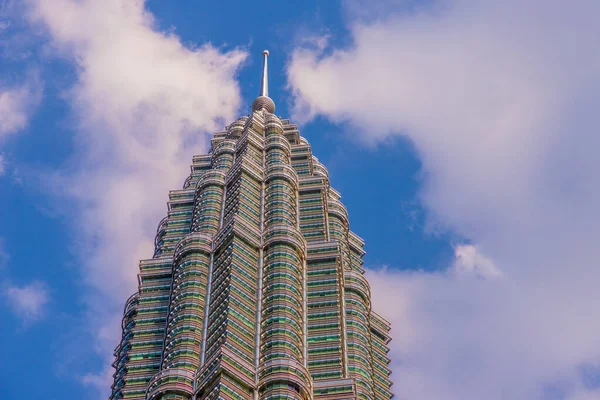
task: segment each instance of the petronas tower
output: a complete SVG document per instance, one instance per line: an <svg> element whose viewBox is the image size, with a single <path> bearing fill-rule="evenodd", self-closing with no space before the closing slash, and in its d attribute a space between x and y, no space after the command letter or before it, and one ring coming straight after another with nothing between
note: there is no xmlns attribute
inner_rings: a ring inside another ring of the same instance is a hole
<svg viewBox="0 0 600 400"><path fill-rule="evenodd" d="M288 399L388 399L392 398L388 352L390 324L372 310L369 284L363 276L363 240L349 229L348 214L337 191L330 186L327 169L312 155L309 143L300 135L296 125L275 115L275 103L268 97L267 56L265 50L261 94L253 103L252 114L239 119L213 137L210 154L193 157L190 174L181 189L169 192L168 214L158 225L153 258L140 261L139 290L126 301L122 326L122 341L115 351L115 371L111 399L186 400L222 399L249 400Z"/></svg>

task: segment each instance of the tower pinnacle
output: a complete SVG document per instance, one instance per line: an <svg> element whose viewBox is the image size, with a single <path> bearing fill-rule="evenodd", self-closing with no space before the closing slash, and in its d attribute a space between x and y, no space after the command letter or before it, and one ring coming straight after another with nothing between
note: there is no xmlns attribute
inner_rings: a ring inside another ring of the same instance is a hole
<svg viewBox="0 0 600 400"><path fill-rule="evenodd" d="M270 113L274 113L275 109L275 105L272 99L268 97L268 61L269 51L264 49L263 53L263 70L262 74L261 83L260 95L254 101L252 105L252 111L254 112L263 109Z"/></svg>

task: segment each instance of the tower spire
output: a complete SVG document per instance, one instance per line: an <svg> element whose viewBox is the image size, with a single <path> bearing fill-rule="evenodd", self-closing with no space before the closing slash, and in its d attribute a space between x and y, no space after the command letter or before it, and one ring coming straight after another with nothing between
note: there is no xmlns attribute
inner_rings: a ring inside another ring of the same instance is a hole
<svg viewBox="0 0 600 400"><path fill-rule="evenodd" d="M269 52L268 50L264 50L262 54L263 54L263 70L261 84L260 96L263 96L268 97L268 60Z"/></svg>
<svg viewBox="0 0 600 400"><path fill-rule="evenodd" d="M254 101L252 105L252 112L258 111L263 109L270 113L275 113L275 105L273 101L269 96L268 91L268 61L269 51L264 49L263 53L263 69L261 81L260 95Z"/></svg>

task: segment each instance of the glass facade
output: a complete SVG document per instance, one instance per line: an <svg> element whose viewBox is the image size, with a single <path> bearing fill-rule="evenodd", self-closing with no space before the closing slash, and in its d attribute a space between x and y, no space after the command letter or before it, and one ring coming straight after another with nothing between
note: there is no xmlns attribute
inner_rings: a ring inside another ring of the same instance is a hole
<svg viewBox="0 0 600 400"><path fill-rule="evenodd" d="M264 89L253 105L253 113L236 121L224 131L215 133L209 154L193 157L191 171L182 189L169 192L168 215L158 225L153 259L140 261L139 290L126 301L122 326L122 341L115 351L115 370L111 399L239 399L388 399L392 398L388 352L390 324L372 310L369 285L365 278L362 259L364 242L349 229L348 213L336 191L330 185L327 170L312 154L310 146L293 123L274 115L274 104ZM266 52L263 85L266 81Z"/></svg>

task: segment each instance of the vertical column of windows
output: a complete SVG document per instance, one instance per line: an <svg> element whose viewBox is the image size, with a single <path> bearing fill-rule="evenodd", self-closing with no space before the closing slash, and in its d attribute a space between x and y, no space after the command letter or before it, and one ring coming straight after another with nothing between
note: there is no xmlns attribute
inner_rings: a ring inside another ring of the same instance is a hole
<svg viewBox="0 0 600 400"><path fill-rule="evenodd" d="M370 322L371 328L374 381L376 398L384 398L388 399L392 397L391 387L392 383L388 376L392 373L389 367L390 360L387 354L389 350L388 344L391 339L389 335L390 329L390 324L376 313L372 311L370 315Z"/></svg>
<svg viewBox="0 0 600 400"><path fill-rule="evenodd" d="M209 153L204 155L197 155L193 157L192 162L191 169L191 173L186 179L183 186L184 189L195 188L197 183L200 178L204 173L212 168L212 157Z"/></svg>
<svg viewBox="0 0 600 400"><path fill-rule="evenodd" d="M363 267L364 263L362 258L365 254L365 251L363 249L364 245L364 241L357 235L351 231L349 233L350 255L350 261L352 270L361 274L364 274L365 271Z"/></svg>
<svg viewBox="0 0 600 400"><path fill-rule="evenodd" d="M364 242L352 232L348 232L347 246L344 248L348 254L350 268L344 269L345 283L345 298L348 357L350 375L355 378L358 397L364 399L379 398L375 391L373 355L371 348L370 314L371 310L370 300L371 296L368 283L363 276L362 259L364 252L362 248Z"/></svg>
<svg viewBox="0 0 600 400"><path fill-rule="evenodd" d="M308 366L314 380L339 378L343 376L343 349L342 320L339 301L340 294L339 275L339 246L334 245L316 247L309 250L308 277L309 320L308 331L309 357Z"/></svg>
<svg viewBox="0 0 600 400"><path fill-rule="evenodd" d="M356 380L356 385L357 395L359 399L374 399L373 369L372 362L373 356L371 352L371 337L369 317L371 307L370 302L370 290L368 284L362 275L351 271L345 271L346 330L347 334L348 359L350 376Z"/></svg>
<svg viewBox="0 0 600 400"><path fill-rule="evenodd" d="M245 368L254 370L254 352L256 337L256 323L255 319L257 299L257 281L259 258L259 249L244 239L245 234L254 235L253 231L260 232L260 226L261 182L249 172L249 168L253 168L252 163L256 162L258 166L262 165L262 150L261 145L262 139L253 131L248 129L245 134L245 138L242 143L238 143L236 151L236 157L239 161L239 174L231 180L231 195L228 195L228 204L224 219L240 227L248 226L248 230L243 229L243 235L237 228L235 237L231 257L230 303L228 311L230 324L235 335L226 344L245 364Z"/></svg>
<svg viewBox="0 0 600 400"><path fill-rule="evenodd" d="M206 345L206 352L205 359L210 359L217 350L219 346L225 339L224 335L226 328L225 319L227 315L229 288L227 284L229 279L230 265L230 255L234 244L230 243L219 248L218 252L215 252L213 264L213 277L211 287L210 311L209 315Z"/></svg>
<svg viewBox="0 0 600 400"><path fill-rule="evenodd" d="M315 156L312 156L312 160L313 174L316 176L321 176L329 180L327 168L321 163L318 160Z"/></svg>
<svg viewBox="0 0 600 400"><path fill-rule="evenodd" d="M300 228L304 236L308 243L315 242L322 242L327 240L326 227L325 211L322 187L317 186L316 188L307 190L301 190L299 202L300 208Z"/></svg>
<svg viewBox="0 0 600 400"><path fill-rule="evenodd" d="M328 207L329 227L331 240L339 241L342 253L342 263L345 271L350 269L350 259L348 239L349 228L348 219L348 214L346 209L338 199L330 195L328 202Z"/></svg>
<svg viewBox="0 0 600 400"><path fill-rule="evenodd" d="M300 226L303 234L309 244L308 258L308 367L315 382L325 382L345 376L344 317L340 301L343 296L343 276L339 243L329 242L327 206L327 193L329 182L327 171L310 152L310 147L301 141L292 151L296 160L293 164L297 171L305 167L304 160L312 159L313 174L301 178L300 189Z"/></svg>
<svg viewBox="0 0 600 400"><path fill-rule="evenodd" d="M290 145L282 134L283 128L280 121L275 116L267 115L265 126L266 132L265 180L264 251L262 288L261 328L259 383L259 393L261 399L285 398L290 399L302 399L312 395L310 378L304 366L304 275L305 243L298 229L297 199L298 177L290 165Z"/></svg>
<svg viewBox="0 0 600 400"><path fill-rule="evenodd" d="M202 343L207 287L207 278L211 255L211 238L219 228L225 172L231 167L234 141L219 140L213 149L211 163L212 169L203 173L197 180L194 195L193 221L191 225L193 232L180 241L175 250L175 257L173 265L173 276L167 328L165 333L161 372L155 376L149 385L153 398L163 396L175 396L182 391L187 399L192 396L194 376L200 365L200 351ZM178 386L172 387L176 381Z"/></svg>
<svg viewBox="0 0 600 400"><path fill-rule="evenodd" d="M115 378L111 399L129 398L134 399L144 399L148 383L159 370L162 346L165 330L165 324L168 307L171 273L171 258L144 260L140 262L140 285L139 292L132 296L126 304L122 326L123 330L123 336L122 341L115 351L116 360L113 365L116 369Z"/></svg>
<svg viewBox="0 0 600 400"><path fill-rule="evenodd" d="M230 139L225 139L219 141L213 148L213 156L212 169L219 170L223 169L227 171L232 167L233 161L233 154L235 150L235 141Z"/></svg>
<svg viewBox="0 0 600 400"><path fill-rule="evenodd" d="M206 359L209 360L221 350L221 346L225 346L238 357L252 365L253 361L254 337L254 309L256 302L256 285L248 265L256 265L258 260L254 249L242 240L232 235L227 244L215 257L211 304L211 311L208 323L207 343L206 348Z"/></svg>
<svg viewBox="0 0 600 400"><path fill-rule="evenodd" d="M247 122L248 122L248 117L245 116L240 118L233 123L228 127L227 134L226 138L235 140L240 138L242 135Z"/></svg>
<svg viewBox="0 0 600 400"><path fill-rule="evenodd" d="M348 213L343 205L339 200L340 196L334 189L330 187L327 206L329 232L330 240L338 243L340 251L338 276L339 274L339 302L341 310L341 317L343 342L344 360L345 365L344 370L345 375L349 373L350 362L348 358L348 346L349 342L346 319L347 318L345 294L343 277L346 271L350 270L350 261L348 237L349 229Z"/></svg>
<svg viewBox="0 0 600 400"><path fill-rule="evenodd" d="M155 257L162 257L166 255L171 255L177 243L184 236L190 231L191 216L194 204L194 191L190 189L184 190L170 191L169 195L168 210L168 215L159 224L155 238Z"/></svg>
<svg viewBox="0 0 600 400"><path fill-rule="evenodd" d="M241 134L235 147L235 162L227 177L225 205L223 213L223 228L219 236L214 258L213 278L205 357L206 365L199 377L201 386L198 399L217 397L243 399L249 399L254 385L254 354L256 329L255 320L257 297L257 286L258 246L246 238L258 236L260 219L261 183L257 178L258 166L253 166L258 154L262 161L261 139L250 129Z"/></svg>
<svg viewBox="0 0 600 400"><path fill-rule="evenodd" d="M237 356L236 367L244 378L244 384L231 385L235 382L223 380L223 392L234 393L240 398L250 398L255 388L255 353L257 338L257 329L256 312L259 299L258 290L260 247L259 237L261 228L262 181L263 149L263 137L252 128L247 125L243 142L238 144L237 153L241 160L241 175L235 180L236 190L234 222L241 230L235 240L232 261L233 271L231 285L232 292L230 296L230 320L242 333L226 344ZM255 245L244 238L249 235L256 239Z"/></svg>
<svg viewBox="0 0 600 400"><path fill-rule="evenodd" d="M164 355L162 369L174 368L187 369L194 373L199 365L199 350L202 339L203 317L207 279L207 272L209 260L209 248L210 242L206 240L206 248L191 251L177 261L177 265L174 272L169 318L165 339Z"/></svg>
<svg viewBox="0 0 600 400"><path fill-rule="evenodd" d="M161 370L149 383L148 399L168 397L187 399L193 394L193 376L199 366L199 351L202 338L203 319L205 300L207 273L211 247L211 241L209 236L199 233L191 233L182 239L175 248L174 255L169 310L162 354Z"/></svg>
<svg viewBox="0 0 600 400"><path fill-rule="evenodd" d="M246 368L254 369L254 353L256 334L256 323L255 319L257 298L257 272L259 261L259 249L244 239L245 235L254 231L259 233L260 219L261 189L262 183L247 171L259 156L261 161L257 164L262 165L262 150L259 146L262 139L252 131L247 130L244 142L237 146L236 157L239 161L239 174L232 179L230 183L226 210L224 220L242 228L242 233L236 227L231 257L231 278L229 282L230 289L228 315L228 320L233 334L226 344L234 352L246 363ZM249 227L247 231L243 226Z"/></svg>
<svg viewBox="0 0 600 400"><path fill-rule="evenodd" d="M187 236L179 245L180 251L174 262L173 271L173 277L168 325L164 343L162 369L176 369L193 375L199 366L200 351L202 336L207 279L211 246L210 237L216 233L218 226L224 180L224 173L220 171L210 171L203 174L196 186L192 229L195 233ZM227 158L228 154L222 151L221 158ZM159 388L167 386L160 384Z"/></svg>
<svg viewBox="0 0 600 400"><path fill-rule="evenodd" d="M312 171L312 158L310 154L310 148L307 144L302 146L295 146L292 152L291 164L298 175L300 177L311 175Z"/></svg>
<svg viewBox="0 0 600 400"><path fill-rule="evenodd" d="M300 144L292 147L292 164L300 179L300 195L299 199L300 217L300 228L304 236L308 243L317 242L328 241L327 210L327 190L329 186L329 182L327 170L311 155L310 146L307 144ZM309 173L310 169L306 160L312 160L311 165L313 172Z"/></svg>
<svg viewBox="0 0 600 400"><path fill-rule="evenodd" d="M196 191L195 207L193 217L192 231L205 233L211 236L215 235L219 228L222 203L222 199L224 191L223 186L224 186L225 172L215 170L205 173L199 182Z"/></svg>

